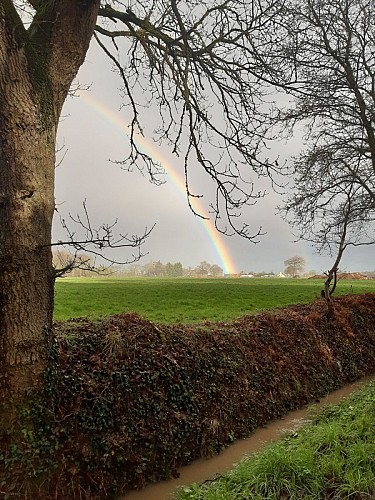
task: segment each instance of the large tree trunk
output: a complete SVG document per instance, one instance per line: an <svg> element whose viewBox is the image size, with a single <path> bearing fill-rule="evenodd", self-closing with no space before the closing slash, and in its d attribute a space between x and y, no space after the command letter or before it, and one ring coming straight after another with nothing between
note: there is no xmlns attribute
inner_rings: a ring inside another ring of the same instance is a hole
<svg viewBox="0 0 375 500"><path fill-rule="evenodd" d="M54 142L38 131L35 125L24 130L13 130L1 123L0 132L2 143L0 163L0 190L1 194L0 209L0 366L0 389L2 398L9 404L11 393L20 396L20 391L34 387L39 383L45 367L50 344L53 303L52 269L50 244L52 218L54 206L53 186L54 166ZM22 161L23 154L27 153L27 162Z"/></svg>
<svg viewBox="0 0 375 500"><path fill-rule="evenodd" d="M8 51L8 72L3 72L0 83L1 95L0 104L0 400L2 407L0 414L3 429L11 423L7 417L12 417L13 398L19 399L22 392L38 385L45 367L50 342L53 305L52 271L50 243L51 239L51 227L54 208L54 185L55 125L52 114L42 110L38 99L34 96L25 67L25 60L18 52L11 58Z"/></svg>
<svg viewBox="0 0 375 500"><path fill-rule="evenodd" d="M51 242L51 229L54 205L55 138L59 116L70 85L85 57L95 24L100 0L53 0L47 4L35 2L35 7L40 8L30 29L26 31L11 0L1 0L0 5L0 434L12 431L18 403L25 392L38 386L46 367L52 339L53 289Z"/></svg>

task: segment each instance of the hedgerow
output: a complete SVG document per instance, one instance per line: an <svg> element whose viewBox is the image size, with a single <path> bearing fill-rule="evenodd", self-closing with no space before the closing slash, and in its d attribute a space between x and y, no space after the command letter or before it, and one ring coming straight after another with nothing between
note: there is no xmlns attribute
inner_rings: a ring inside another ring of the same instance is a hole
<svg viewBox="0 0 375 500"><path fill-rule="evenodd" d="M373 373L375 365L375 295L341 297L335 300L335 317L329 317L323 301L245 317L226 323L205 322L198 325L165 325L152 323L135 314L118 315L96 321L78 319L56 323L55 328L57 342L42 394L34 395L21 414L22 438L15 443L4 439L0 453L0 491L12 497L100 498L176 475L180 466L200 457L215 454L234 440L246 436L257 427L364 375Z"/></svg>

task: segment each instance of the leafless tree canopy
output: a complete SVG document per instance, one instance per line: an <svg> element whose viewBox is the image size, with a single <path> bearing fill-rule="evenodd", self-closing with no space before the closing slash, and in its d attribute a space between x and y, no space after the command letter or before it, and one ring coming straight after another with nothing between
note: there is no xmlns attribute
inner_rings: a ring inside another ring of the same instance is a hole
<svg viewBox="0 0 375 500"><path fill-rule="evenodd" d="M276 35L284 0L168 0L130 1L106 0L101 3L94 35L96 41L112 62L115 70L121 78L124 104L130 108L129 118L131 151L128 157L120 162L126 169L134 165L147 171L152 181L158 183L163 170L136 143L136 133L143 133L142 110L144 106L157 106L160 119L153 132L153 137L168 143L174 153L180 157L185 176L187 199L192 210L191 198L203 196L199 186L192 187L191 171L200 166L213 182L216 193L209 207L218 230L227 234L237 233L255 242L263 230L240 222L241 206L254 203L265 194L253 184L253 177L268 175L275 169L275 158L268 159L262 152L271 137L268 116L268 92L264 83L273 72L270 55L266 53L268 42L265 33ZM13 1L26 22L30 23L28 31L32 32L49 20L43 19L44 0Z"/></svg>
<svg viewBox="0 0 375 500"><path fill-rule="evenodd" d="M203 1L155 1L149 2L132 1L125 9L123 2L112 2L99 10L100 20L96 28L95 39L113 62L115 68L122 78L124 99L132 110L131 131L131 153L123 165L144 164L153 181L158 181L158 172L152 159L139 149L135 140L135 134L143 130L138 97L141 91L149 103L157 103L161 115L155 137L170 144L174 153L181 157L184 170L188 203L192 209L191 198L202 193L191 188L190 171L192 165L200 166L216 184L216 198L210 207L218 229L229 234L234 232L256 241L261 230L250 231L247 224L237 225L240 206L257 201L264 194L256 190L249 174L266 175L274 167L266 158L261 159L260 150L266 143L268 134L265 124L266 109L261 111L262 104L266 97L265 87L260 84L261 66L255 56L254 41L260 39L264 30L273 23L273 18L280 9L282 2L249 0ZM224 224L219 219L222 214L226 214ZM125 47L129 55L123 58Z"/></svg>
<svg viewBox="0 0 375 500"><path fill-rule="evenodd" d="M275 64L283 74L283 80L278 84L293 97L293 105L279 114L276 120L292 133L298 126L304 125L307 148L295 159L289 171L297 180L286 205L285 215L299 230L302 238L313 242L321 249L338 250L342 245L342 236L345 232L345 245L371 244L374 240L373 225L375 202L375 5L373 1L363 0L337 0L329 1L315 0L297 1L291 0L285 8L285 33L289 34L288 43L281 44L279 52L274 52Z"/></svg>
<svg viewBox="0 0 375 500"><path fill-rule="evenodd" d="M118 264L122 265L135 263L148 254L143 249L143 245L150 235L155 225L145 229L142 235L138 235L119 232L117 227L118 223L117 219L110 224L104 223L96 227L93 226L89 215L86 200L83 203L82 214L73 215L69 214L68 221L60 216L60 223L66 234L66 239L51 244L52 247L68 247L74 251L69 253L69 259L65 258L66 252L63 252L64 257L62 266L54 266L54 273L56 277L62 276L70 272L74 269L78 269L100 273L104 274L108 272L113 265ZM113 249L131 250L130 257L128 251L123 258L114 258L103 252ZM87 259L85 252L90 254L90 259Z"/></svg>

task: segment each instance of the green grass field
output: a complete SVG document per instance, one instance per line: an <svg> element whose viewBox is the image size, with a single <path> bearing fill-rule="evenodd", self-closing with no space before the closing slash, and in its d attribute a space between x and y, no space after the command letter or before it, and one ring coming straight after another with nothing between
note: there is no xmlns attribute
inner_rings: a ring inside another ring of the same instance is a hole
<svg viewBox="0 0 375 500"><path fill-rule="evenodd" d="M167 323L181 322L186 323L208 320L216 321L227 320L247 314L292 304L310 302L319 297L323 285L321 280L294 279L247 279L243 278L233 279L161 279L155 278L127 279L105 278L66 278L57 280L55 296L55 308L54 319L59 320L84 316L92 318L114 314L133 311L150 320ZM338 283L337 294L375 292L375 280L373 281L343 281Z"/></svg>

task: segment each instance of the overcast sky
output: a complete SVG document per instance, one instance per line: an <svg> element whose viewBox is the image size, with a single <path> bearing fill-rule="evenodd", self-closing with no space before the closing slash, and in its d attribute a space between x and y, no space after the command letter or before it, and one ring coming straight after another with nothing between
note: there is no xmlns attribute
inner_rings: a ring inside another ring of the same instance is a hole
<svg viewBox="0 0 375 500"><path fill-rule="evenodd" d="M96 224L112 222L118 218L118 226L122 233L141 234L146 226L157 225L143 247L148 254L142 262L153 260L180 262L186 267L194 267L204 260L223 266L204 225L189 209L185 197L168 174L164 177L167 182L161 186L155 186L137 170L128 173L108 159L123 160L128 150L128 138L116 121L102 110L110 110L126 123L130 120L129 110L125 108L119 111L121 100L118 90L121 83L117 75L112 72L110 62L93 46L77 78L81 84L91 84L90 99L69 98L64 108L58 136L58 144L66 155L56 171L56 200L61 214L66 217L69 211L74 214L82 210L82 201L86 199L92 222ZM318 272L328 269L333 259L315 253L314 249L303 243L293 243L294 238L287 224L275 214L276 206L282 202L281 197L270 190L270 194L256 205L243 211L242 220L256 231L260 225L266 233L256 245L238 236L228 237L220 236L221 244L225 246L237 271L283 271L285 260L294 255L302 255L306 260L306 270L314 269ZM363 248L347 253L341 267L348 271L371 271L375 269L375 261L372 248ZM151 131L146 139L149 144L163 156L176 175L181 175L181 160L171 155L167 147L153 144ZM299 149L299 140L287 145L283 142L275 143L270 154L275 157L287 158ZM155 108L148 111L147 120L152 131L153 116L159 111ZM64 239L64 234L55 223L54 239ZM116 253L116 258L126 258L126 251ZM102 113L91 103L100 103Z"/></svg>

